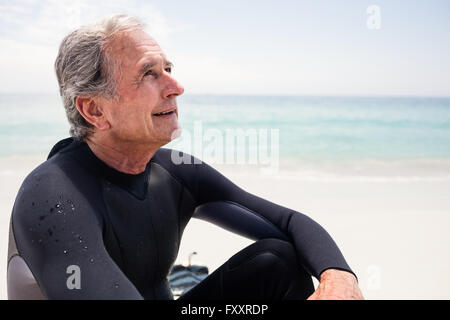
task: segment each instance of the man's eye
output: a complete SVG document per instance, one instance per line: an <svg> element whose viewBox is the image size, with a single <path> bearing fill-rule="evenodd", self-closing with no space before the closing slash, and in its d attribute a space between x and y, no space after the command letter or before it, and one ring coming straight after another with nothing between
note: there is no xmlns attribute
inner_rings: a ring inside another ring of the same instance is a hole
<svg viewBox="0 0 450 320"><path fill-rule="evenodd" d="M166 67L165 70L166 72L171 73L172 71L172 67Z"/></svg>
<svg viewBox="0 0 450 320"><path fill-rule="evenodd" d="M153 75L154 75L154 74L153 70L147 70L149 71L145 72L144 77L146 76Z"/></svg>

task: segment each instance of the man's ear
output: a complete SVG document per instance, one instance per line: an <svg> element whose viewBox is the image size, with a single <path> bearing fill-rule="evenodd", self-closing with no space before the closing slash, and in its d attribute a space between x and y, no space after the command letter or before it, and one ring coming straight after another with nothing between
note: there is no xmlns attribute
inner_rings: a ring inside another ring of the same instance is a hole
<svg viewBox="0 0 450 320"><path fill-rule="evenodd" d="M77 96L75 99L75 103L76 107L85 120L89 123L95 127L100 130L106 130L110 128L110 124L106 118L105 114L103 111L98 99L90 97L85 97Z"/></svg>

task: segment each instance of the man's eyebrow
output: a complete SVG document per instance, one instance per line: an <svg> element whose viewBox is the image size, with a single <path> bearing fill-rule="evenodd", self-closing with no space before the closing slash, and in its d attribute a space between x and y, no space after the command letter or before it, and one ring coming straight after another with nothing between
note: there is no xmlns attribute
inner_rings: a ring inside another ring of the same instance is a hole
<svg viewBox="0 0 450 320"><path fill-rule="evenodd" d="M154 62L148 62L142 65L143 66L139 69L139 73L138 74L140 75L146 72L151 68L155 66L158 63L153 61ZM168 67L173 67L173 63L167 60L164 60L164 65L165 67L170 66Z"/></svg>
<svg viewBox="0 0 450 320"><path fill-rule="evenodd" d="M144 73L148 71L148 69L149 69L156 65L158 63L154 62L148 62L144 64L143 64L141 68L140 68L138 73L139 75Z"/></svg>

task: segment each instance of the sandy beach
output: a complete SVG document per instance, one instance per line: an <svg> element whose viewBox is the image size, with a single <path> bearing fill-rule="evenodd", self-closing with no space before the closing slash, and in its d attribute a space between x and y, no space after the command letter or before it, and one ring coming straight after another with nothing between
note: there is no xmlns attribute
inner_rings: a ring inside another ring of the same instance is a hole
<svg viewBox="0 0 450 320"><path fill-rule="evenodd" d="M281 174L262 176L257 169L248 171L231 167L217 168L243 189L276 203L306 214L321 224L334 238L352 268L358 276L363 295L368 299L450 299L450 257L448 247L450 240L449 228L450 224L450 180L434 178L430 179L382 179L366 178L304 179L281 169ZM176 263L185 263L190 252L198 252L192 262L206 264L211 272L235 253L252 242L207 223L192 219L185 231ZM44 159L37 157L0 157L0 207L2 214L0 219L1 237L0 256L5 257L0 267L0 299L6 299L6 265L8 230L10 215L16 194L24 177Z"/></svg>

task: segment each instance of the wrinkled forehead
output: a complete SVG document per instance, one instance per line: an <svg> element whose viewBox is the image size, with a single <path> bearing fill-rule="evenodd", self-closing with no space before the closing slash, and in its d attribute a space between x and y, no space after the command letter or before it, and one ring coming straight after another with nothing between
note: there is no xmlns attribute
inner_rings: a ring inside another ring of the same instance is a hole
<svg viewBox="0 0 450 320"><path fill-rule="evenodd" d="M165 55L156 40L143 31L137 30L138 31L125 32L115 35L108 45L106 49L122 67L132 68L137 66L138 62L144 59L160 59L165 60Z"/></svg>

